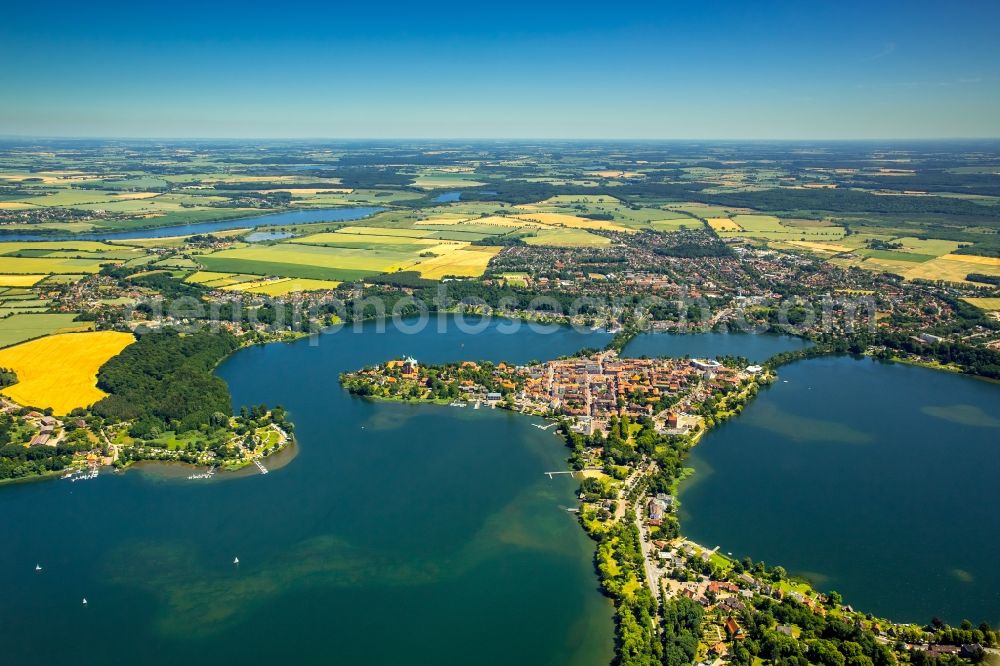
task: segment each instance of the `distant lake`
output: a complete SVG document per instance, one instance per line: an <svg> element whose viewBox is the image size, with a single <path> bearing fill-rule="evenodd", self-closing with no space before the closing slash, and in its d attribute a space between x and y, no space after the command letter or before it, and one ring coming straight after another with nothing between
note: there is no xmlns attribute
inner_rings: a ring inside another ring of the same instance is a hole
<svg viewBox="0 0 1000 666"><path fill-rule="evenodd" d="M806 575L822 590L837 589L852 606L900 621L927 622L936 615L956 624L963 618L1000 624L1000 566L1000 385L958 375L911 366L839 357L801 361L779 369L779 382L764 390L741 415L709 433L695 449L691 460L697 472L682 487L682 532L704 545L784 566L790 573Z"/></svg>
<svg viewBox="0 0 1000 666"><path fill-rule="evenodd" d="M141 238L159 238L210 233L227 230L268 225L284 225L313 223L317 222L358 220L384 210L376 207L340 207L334 208L296 210L250 217L232 218L224 220L139 230L94 232L79 234L46 234L4 233L0 227L0 241L100 240L121 240Z"/></svg>
<svg viewBox="0 0 1000 666"><path fill-rule="evenodd" d="M456 202L460 200L461 196L461 192L456 191L454 192L449 192L443 193L432 199L432 202L437 203L447 203Z"/></svg>
<svg viewBox="0 0 1000 666"><path fill-rule="evenodd" d="M671 333L649 332L637 336L627 344L623 351L623 356L634 357L654 357L661 356L703 358L714 358L718 356L742 356L753 362L762 362L778 353L802 349L812 345L809 341L792 336L765 334L727 333L713 333L677 334Z"/></svg>
<svg viewBox="0 0 1000 666"><path fill-rule="evenodd" d="M577 482L568 476L546 477L543 472L565 469L567 452L559 437L531 426L541 421L499 410L371 402L349 396L338 384L338 373L408 353L427 363L467 359L523 362L571 353L582 347L606 345L610 335L562 329L546 336L523 327L508 335L512 322L494 322L479 334L462 333L449 318L446 333L437 333L436 323L417 336L367 325L361 335L345 330L310 340L248 348L235 353L217 371L231 386L235 406L265 402L287 406L297 427L298 457L267 475L195 481L135 470L79 483L59 481L0 486L0 513L6 517L0 559L0 633L5 663L131 663L140 659L145 664L295 663L487 665L529 664L608 665L613 651L613 607L600 592L593 566L594 545L565 507L574 507Z"/></svg>

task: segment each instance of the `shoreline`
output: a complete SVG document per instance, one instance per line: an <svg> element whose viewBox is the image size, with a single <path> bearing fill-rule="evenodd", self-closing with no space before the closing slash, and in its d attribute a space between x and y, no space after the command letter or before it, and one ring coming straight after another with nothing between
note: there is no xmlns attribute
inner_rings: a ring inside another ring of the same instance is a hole
<svg viewBox="0 0 1000 666"><path fill-rule="evenodd" d="M130 462L121 468L107 467L117 474L123 474L133 470L163 480L195 480L188 478L187 470L197 473L196 470L204 470L204 465L175 460L144 459ZM269 455L261 457L261 461L268 461L267 470L272 471L288 466L298 455L298 446L294 436L290 436L289 441L279 449ZM218 467L213 476L223 480L230 480L259 475L259 471L254 468L253 458L236 467Z"/></svg>

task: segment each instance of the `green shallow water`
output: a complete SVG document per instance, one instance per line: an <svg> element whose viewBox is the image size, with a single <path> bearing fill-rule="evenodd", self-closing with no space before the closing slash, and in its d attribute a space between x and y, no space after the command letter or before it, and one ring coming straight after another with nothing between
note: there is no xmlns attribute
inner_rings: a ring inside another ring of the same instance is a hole
<svg viewBox="0 0 1000 666"><path fill-rule="evenodd" d="M149 468L78 483L56 481L0 487L0 510L5 517L4 548L0 550L0 629L5 663L267 663L608 664L613 650L612 607L599 591L592 564L593 546L564 507L573 505L576 483L566 476L549 479L542 472L565 468L565 451L557 437L530 426L534 420L500 411L368 402L350 397L338 387L338 372L409 353L425 363L476 357L520 361L552 357L606 342L606 335L573 332L501 334L502 323L476 335L430 330L418 335L341 332L322 336L317 347L305 341L240 350L219 368L238 405L265 401L287 406L297 427L297 457L271 474L193 482Z"/></svg>
<svg viewBox="0 0 1000 666"><path fill-rule="evenodd" d="M851 605L895 620L927 623L934 615L955 623L964 618L1000 624L1000 385L958 375L911 366L840 357L802 361L780 369L778 382L760 393L741 415L705 436L691 458L697 473L682 485L682 529L688 536L708 546L782 566L813 581L821 590L839 590Z"/></svg>

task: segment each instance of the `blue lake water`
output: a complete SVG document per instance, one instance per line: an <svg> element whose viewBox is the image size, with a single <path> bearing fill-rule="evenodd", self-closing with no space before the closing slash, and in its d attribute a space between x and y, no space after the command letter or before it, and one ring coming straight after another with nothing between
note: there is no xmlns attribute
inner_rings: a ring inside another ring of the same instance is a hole
<svg viewBox="0 0 1000 666"><path fill-rule="evenodd" d="M703 545L783 566L791 573L805 576L823 590L837 589L851 605L899 621L926 623L935 615L956 624L963 618L1000 624L1000 415L1000 385L960 375L911 366L841 357L800 361L779 369L779 381L761 392L742 414L708 433L692 454L693 476L682 485L682 530Z"/></svg>
<svg viewBox="0 0 1000 666"><path fill-rule="evenodd" d="M303 224L319 222L359 220L383 210L376 207L343 207L318 209L298 210L255 216L139 230L97 232L78 234L52 234L0 233L0 241L41 241L74 239L79 240L121 240L141 238L158 238L209 233L234 229L267 225Z"/></svg>
<svg viewBox="0 0 1000 666"><path fill-rule="evenodd" d="M714 358L718 356L742 356L753 362L761 362L780 352L799 350L809 346L809 341L792 336L764 334L720 333L680 334L651 332L640 334L627 344L623 351L623 356L636 357L653 357L662 356L704 358Z"/></svg>
<svg viewBox="0 0 1000 666"><path fill-rule="evenodd" d="M269 664L294 657L295 663L394 664L608 664L613 648L612 608L598 590L590 543L571 515L577 481L542 474L565 466L566 451L557 437L532 427L532 418L496 410L372 402L351 397L338 387L338 373L406 354L428 363L470 359L518 362L555 357L608 343L610 335L565 329L546 335L516 322L495 321L473 334L447 316L414 334L370 324L309 339L240 350L217 369L233 392L234 404L281 403L297 426L296 456L283 466L271 458L272 473L190 482L179 468L149 467L75 484L59 481L0 486L0 512L7 517L0 557L0 631L5 663ZM838 589L853 605L901 620L1000 620L996 561L1000 494L1000 386L946 373L844 358L823 358L782 367L779 379L738 416L707 435L692 455L696 473L682 488L683 531L702 543L786 567L815 581L821 589ZM775 352L766 336L728 336L704 346L694 335L655 339L676 355L715 356L723 344L744 342L723 352L763 358Z"/></svg>
<svg viewBox="0 0 1000 666"><path fill-rule="evenodd" d="M367 324L360 335L346 330L309 340L244 349L227 359L217 371L231 387L235 404L282 403L297 426L297 457L267 474L193 481L151 467L79 483L53 481L0 487L0 512L6 517L0 559L0 633L4 663L147 664L367 664L431 663L445 665L552 664L606 666L613 655L613 608L600 592L593 568L593 545L565 507L574 506L577 482L566 476L546 477L543 472L565 468L566 451L560 438L530 425L538 420L498 410L371 402L350 396L338 385L338 373L409 353L424 363L479 358L523 362L605 344L610 336L563 329L549 336L495 322L478 334L464 333L448 318L443 333L434 325L415 335Z"/></svg>
<svg viewBox="0 0 1000 666"><path fill-rule="evenodd" d="M461 192L456 191L454 192L449 192L443 193L432 199L432 202L437 203L447 203L456 202L461 199Z"/></svg>

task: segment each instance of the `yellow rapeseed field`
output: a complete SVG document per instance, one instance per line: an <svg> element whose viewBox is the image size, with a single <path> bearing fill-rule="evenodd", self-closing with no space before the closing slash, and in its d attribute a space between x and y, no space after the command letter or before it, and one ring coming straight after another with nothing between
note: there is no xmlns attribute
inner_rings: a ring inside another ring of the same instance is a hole
<svg viewBox="0 0 1000 666"><path fill-rule="evenodd" d="M0 274L0 287L27 287L32 286L49 275L43 274Z"/></svg>
<svg viewBox="0 0 1000 666"><path fill-rule="evenodd" d="M488 246L468 246L431 259L423 260L411 266L404 267L407 269L419 271L422 277L426 279L440 279L449 275L467 277L477 277L483 274L490 260L503 249L502 247Z"/></svg>
<svg viewBox="0 0 1000 666"><path fill-rule="evenodd" d="M720 231L742 231L741 227L728 218L708 218L708 224L713 230Z"/></svg>
<svg viewBox="0 0 1000 666"><path fill-rule="evenodd" d="M18 403L42 408L51 407L56 414L64 415L78 407L86 407L107 395L96 387L97 372L102 365L134 341L134 336L127 333L108 331L58 334L23 343L0 351L0 367L12 369L18 375L18 383L4 389L0 392Z"/></svg>
<svg viewBox="0 0 1000 666"><path fill-rule="evenodd" d="M635 229L630 229L609 221L589 219L562 213L538 212L527 213L517 217L530 222L536 222L548 226L558 226L581 229L596 229L634 233Z"/></svg>

